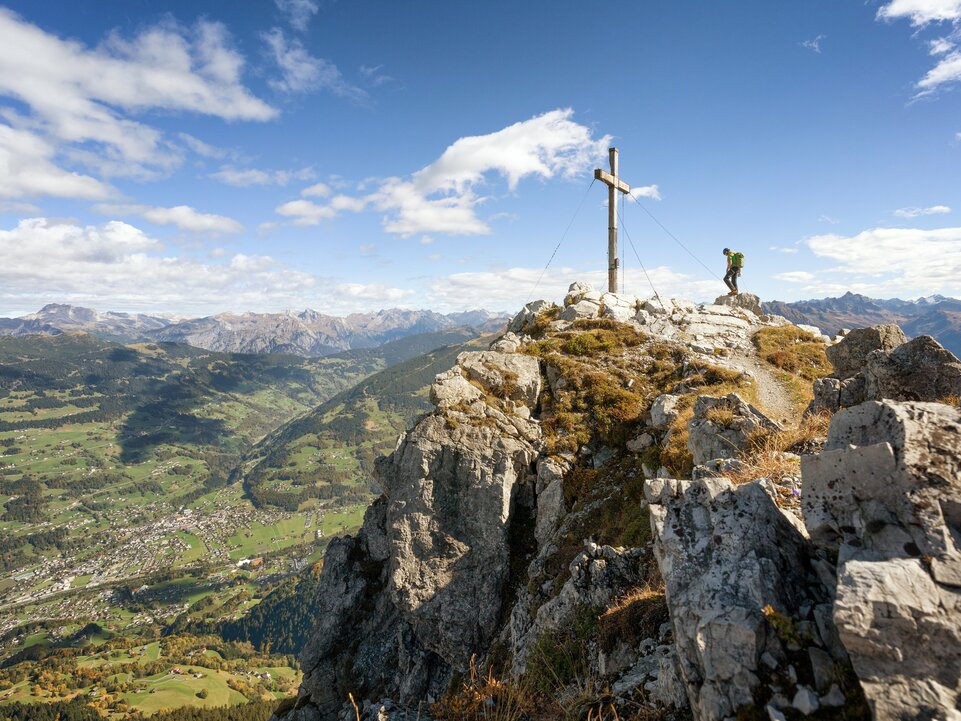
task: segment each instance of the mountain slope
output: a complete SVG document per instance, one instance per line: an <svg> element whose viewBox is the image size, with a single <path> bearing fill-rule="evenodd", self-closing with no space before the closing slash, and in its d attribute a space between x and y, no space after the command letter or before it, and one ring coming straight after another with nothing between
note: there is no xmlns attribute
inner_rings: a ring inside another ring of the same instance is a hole
<svg viewBox="0 0 961 721"><path fill-rule="evenodd" d="M80 331L123 343L155 341L176 342L219 352L260 354L269 353L291 354L306 357L320 357L351 349L372 348L405 337L452 330L459 327L475 327L479 333L499 329L507 320L506 316L479 310L444 315L430 311L390 309L369 313L355 313L342 318L310 310L273 313L226 313L200 318L176 319L155 315L102 312L86 308L60 304L49 304L36 313L12 319L0 318L0 336L7 335L55 334Z"/></svg>
<svg viewBox="0 0 961 721"><path fill-rule="evenodd" d="M374 459L392 450L398 436L419 415L430 409L428 390L436 375L450 368L460 353L485 346L486 338L480 338L439 349L398 364L371 376L352 388L335 396L312 411L288 423L266 437L247 454L233 476L244 481L245 488L256 504L295 510L318 500L323 503L331 498L370 498Z"/></svg>
<svg viewBox="0 0 961 721"><path fill-rule="evenodd" d="M829 336L833 337L843 328L856 328L888 323L898 324L910 337L925 334L931 335L955 354L961 354L961 300L936 295L914 301L906 301L899 299L874 299L849 292L840 297L792 302L773 301L762 303L764 312L783 316L792 322L816 326Z"/></svg>

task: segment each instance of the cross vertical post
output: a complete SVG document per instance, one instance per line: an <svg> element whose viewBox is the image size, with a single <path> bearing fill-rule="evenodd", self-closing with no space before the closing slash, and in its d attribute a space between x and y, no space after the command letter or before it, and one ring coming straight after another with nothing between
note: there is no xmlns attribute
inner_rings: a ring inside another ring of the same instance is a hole
<svg viewBox="0 0 961 721"><path fill-rule="evenodd" d="M609 191L608 209L609 214L608 251L608 290L612 293L618 293L618 284L617 275L619 267L617 225L616 199L615 190L625 194L630 193L630 186L618 178L618 151L616 147L610 147L609 152L610 174L600 169L595 169L594 178L608 185Z"/></svg>

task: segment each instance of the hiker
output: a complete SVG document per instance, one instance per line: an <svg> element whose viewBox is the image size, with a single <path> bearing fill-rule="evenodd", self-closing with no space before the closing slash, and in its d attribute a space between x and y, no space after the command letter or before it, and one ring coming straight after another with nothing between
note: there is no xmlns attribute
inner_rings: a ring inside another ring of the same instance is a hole
<svg viewBox="0 0 961 721"><path fill-rule="evenodd" d="M727 258L727 269L723 280L730 290L729 295L738 295L737 279L741 272L744 262L744 254L730 249L731 248L724 248L723 253Z"/></svg>

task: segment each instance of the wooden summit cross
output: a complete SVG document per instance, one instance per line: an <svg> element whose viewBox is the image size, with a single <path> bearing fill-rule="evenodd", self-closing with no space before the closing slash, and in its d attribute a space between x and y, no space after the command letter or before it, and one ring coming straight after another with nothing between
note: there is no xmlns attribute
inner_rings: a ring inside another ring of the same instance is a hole
<svg viewBox="0 0 961 721"><path fill-rule="evenodd" d="M608 256L609 265L608 270L608 278L609 292L614 293L618 292L618 284L617 275L619 267L618 248L616 202L615 190L625 194L630 194L630 186L618 178L618 149L612 146L609 150L610 173L600 169L595 169L594 178L608 185L609 189L609 201L608 205L609 215Z"/></svg>

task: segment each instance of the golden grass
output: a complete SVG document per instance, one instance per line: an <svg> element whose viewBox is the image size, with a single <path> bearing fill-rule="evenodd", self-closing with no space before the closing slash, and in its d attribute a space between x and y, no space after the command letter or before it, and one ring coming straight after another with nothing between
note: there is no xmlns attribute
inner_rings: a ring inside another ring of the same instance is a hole
<svg viewBox="0 0 961 721"><path fill-rule="evenodd" d="M737 471L731 474L731 480L736 484L749 482L762 478L768 478L776 481L786 477L796 477L800 475L800 465L797 458L785 457L785 453L802 454L817 451L828 432L831 419L830 414L814 414L804 417L798 427L779 431L761 430L754 433L748 439L748 446L739 455L742 466Z"/></svg>
<svg viewBox="0 0 961 721"><path fill-rule="evenodd" d="M714 406L705 412L705 419L711 422L715 425L721 428L729 428L733 425L734 419L734 412L732 408L721 406Z"/></svg>
<svg viewBox="0 0 961 721"><path fill-rule="evenodd" d="M762 328L754 336L753 340L761 358L774 367L810 381L828 375L833 368L825 352L825 346L811 334L792 325Z"/></svg>
<svg viewBox="0 0 961 721"><path fill-rule="evenodd" d="M643 586L632 590L620 598L599 617L598 630L598 644L601 649L608 653L614 649L618 640L622 640L630 646L635 646L644 639L656 637L661 624L669 620L664 584L659 576Z"/></svg>
<svg viewBox="0 0 961 721"><path fill-rule="evenodd" d="M476 659L473 655L470 660L468 677L460 686L449 691L430 707L431 717L439 721L464 721L468 719L480 721L519 721L530 718L536 709L535 701L524 684L501 680L495 677L491 668L485 676L477 674Z"/></svg>

